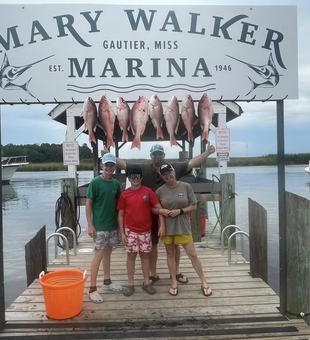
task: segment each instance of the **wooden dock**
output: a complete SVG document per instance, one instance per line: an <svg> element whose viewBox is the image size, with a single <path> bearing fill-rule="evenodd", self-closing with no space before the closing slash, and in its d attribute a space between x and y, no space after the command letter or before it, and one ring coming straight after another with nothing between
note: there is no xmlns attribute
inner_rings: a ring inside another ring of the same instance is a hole
<svg viewBox="0 0 310 340"><path fill-rule="evenodd" d="M183 249L181 253L181 270L189 279L189 284L179 284L179 294L175 298L167 294L170 283L164 246L160 243L159 249L158 274L161 279L154 284L157 292L153 297L142 290L142 276L140 260L137 256L134 294L130 297L125 297L122 293L104 292L100 288L103 278L101 269L98 279L98 290L104 298L104 304L95 304L88 299L87 293L90 279L85 284L82 312L74 318L60 321L52 320L46 316L43 292L38 280L34 281L6 311L6 326L0 333L1 339L96 339L230 339L273 340L310 339L310 327L301 319L288 319L279 313L279 297L263 280L249 276L249 265L245 263L228 266L227 255L221 257L221 251L205 247L205 241L195 244L208 283L213 291L212 297L203 297L200 287L200 281ZM62 254L49 266L48 271L70 268L74 269L85 270L90 274L90 265L92 258L92 252L83 252L83 250L92 248L92 241L85 232L78 240L78 257L70 255L70 266L66 265L66 256ZM127 285L126 255L123 249L118 248L113 251L111 271L112 280L122 285ZM212 237L209 245L219 248L220 242L218 235ZM232 255L232 261L245 262L239 254ZM211 226L207 224L207 233Z"/></svg>

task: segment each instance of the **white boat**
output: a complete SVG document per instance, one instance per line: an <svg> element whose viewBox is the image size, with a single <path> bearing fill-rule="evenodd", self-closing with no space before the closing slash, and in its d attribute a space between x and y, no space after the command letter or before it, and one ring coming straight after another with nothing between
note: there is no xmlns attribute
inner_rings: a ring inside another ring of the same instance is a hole
<svg viewBox="0 0 310 340"><path fill-rule="evenodd" d="M310 174L310 161L309 159L309 163L308 167L305 168L305 171Z"/></svg>
<svg viewBox="0 0 310 340"><path fill-rule="evenodd" d="M19 166L23 166L29 164L27 161L26 156L11 156L9 157L1 157L1 161L2 161L1 165L2 169L2 184L4 184L9 183L12 177Z"/></svg>

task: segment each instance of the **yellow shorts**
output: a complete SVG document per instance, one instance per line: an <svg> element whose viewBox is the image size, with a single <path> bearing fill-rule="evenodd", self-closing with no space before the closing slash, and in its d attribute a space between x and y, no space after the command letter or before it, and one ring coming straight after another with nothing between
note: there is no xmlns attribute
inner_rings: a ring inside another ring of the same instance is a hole
<svg viewBox="0 0 310 340"><path fill-rule="evenodd" d="M192 240L192 235L166 235L160 238L160 239L163 243L168 244L184 245L190 243Z"/></svg>

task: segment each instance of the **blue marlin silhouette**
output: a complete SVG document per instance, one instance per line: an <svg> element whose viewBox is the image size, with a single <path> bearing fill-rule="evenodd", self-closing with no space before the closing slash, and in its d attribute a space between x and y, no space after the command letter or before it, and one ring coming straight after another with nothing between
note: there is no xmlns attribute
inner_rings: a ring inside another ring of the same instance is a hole
<svg viewBox="0 0 310 340"><path fill-rule="evenodd" d="M17 79L20 76L27 70L34 65L42 61L52 57L53 55L49 56L38 61L32 63L25 66L15 67L17 66L10 65L7 55L5 53L2 65L0 71L0 87L5 90L17 90L21 89L25 91L31 96L35 98L28 89L28 86L32 78L32 76L25 84L21 85L15 84L12 82Z"/></svg>
<svg viewBox="0 0 310 340"><path fill-rule="evenodd" d="M253 81L250 77L248 77L252 85L252 86L251 90L245 95L248 95L254 90L259 87L268 88L274 87L278 84L280 77L280 76L277 70L271 53L268 60L268 64L260 66L248 63L228 55L225 55L244 64L255 71L255 72L263 78L267 80L266 81L262 83L257 83Z"/></svg>

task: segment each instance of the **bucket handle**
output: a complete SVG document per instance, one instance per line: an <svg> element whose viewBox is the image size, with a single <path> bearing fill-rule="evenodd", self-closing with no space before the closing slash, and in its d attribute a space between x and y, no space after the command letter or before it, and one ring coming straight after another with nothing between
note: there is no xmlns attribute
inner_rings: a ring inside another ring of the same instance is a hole
<svg viewBox="0 0 310 340"><path fill-rule="evenodd" d="M41 279L45 274L45 272L43 270L39 275L39 279Z"/></svg>
<svg viewBox="0 0 310 340"><path fill-rule="evenodd" d="M86 276L87 270L85 270L83 274L83 278L87 277Z"/></svg>

